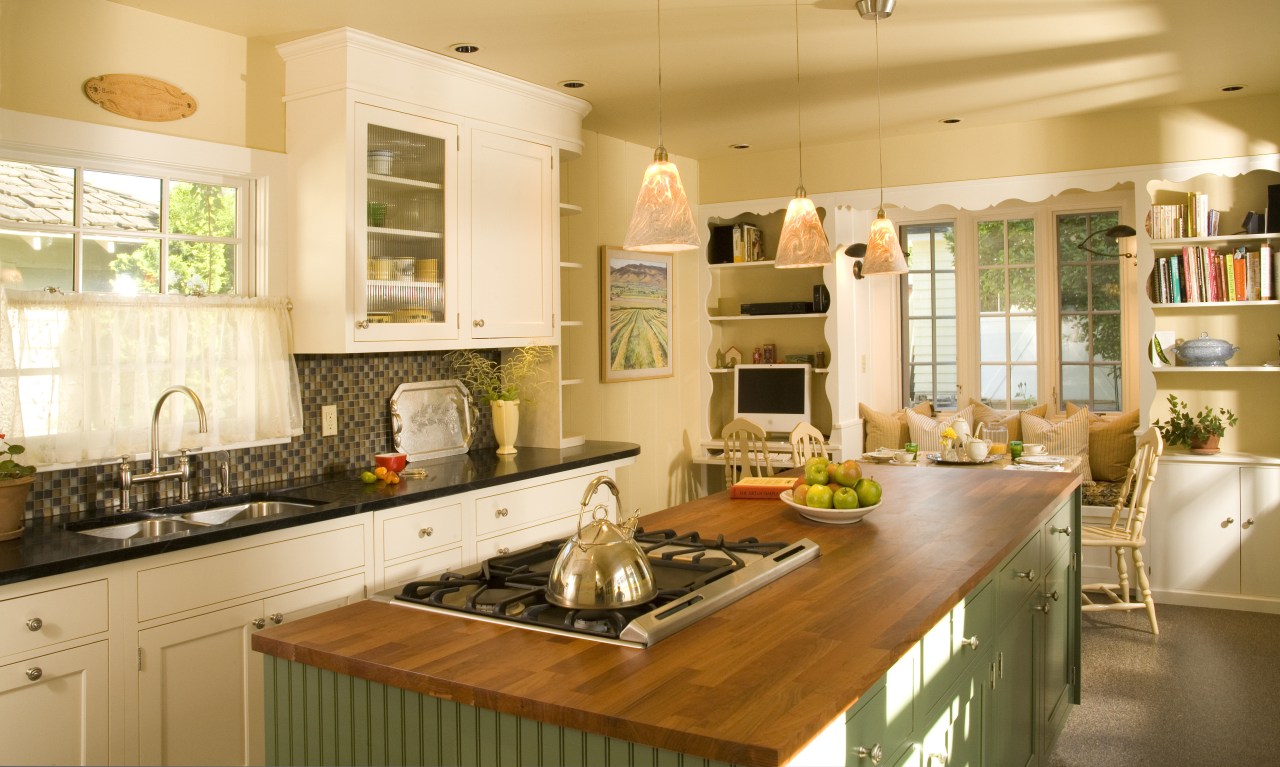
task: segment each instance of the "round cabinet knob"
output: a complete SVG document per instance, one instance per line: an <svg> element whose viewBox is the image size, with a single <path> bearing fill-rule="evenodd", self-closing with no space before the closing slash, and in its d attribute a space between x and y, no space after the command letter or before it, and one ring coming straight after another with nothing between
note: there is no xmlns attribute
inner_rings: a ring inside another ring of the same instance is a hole
<svg viewBox="0 0 1280 767"><path fill-rule="evenodd" d="M1073 531L1070 526L1063 528L1059 528L1055 526L1050 526L1050 534L1062 534L1067 536L1071 536Z"/></svg>
<svg viewBox="0 0 1280 767"><path fill-rule="evenodd" d="M880 744L877 743L869 748L864 746L858 746L854 751L854 755L861 759L869 759L872 764L876 765L880 764L883 758L883 750Z"/></svg>
<svg viewBox="0 0 1280 767"><path fill-rule="evenodd" d="M283 613L278 612L271 614L270 619L274 624L278 625L282 623L284 619Z"/></svg>
<svg viewBox="0 0 1280 767"><path fill-rule="evenodd" d="M501 547L497 549L497 554L501 555L505 555L510 553L510 547Z"/></svg>
<svg viewBox="0 0 1280 767"><path fill-rule="evenodd" d="M1232 524L1234 524L1235 520L1233 517L1229 517L1225 519L1223 526L1229 526Z"/></svg>
<svg viewBox="0 0 1280 767"><path fill-rule="evenodd" d="M264 618L257 618L252 621L252 626L256 629L261 629L265 627L266 622Z"/></svg>
<svg viewBox="0 0 1280 767"><path fill-rule="evenodd" d="M1059 591L1055 590L1051 592L1044 595L1046 599L1051 599L1055 602L1059 601Z"/></svg>
<svg viewBox="0 0 1280 767"><path fill-rule="evenodd" d="M960 644L969 647L970 649L977 650L979 646L979 639L976 635L972 637L965 638L960 641Z"/></svg>
<svg viewBox="0 0 1280 767"><path fill-rule="evenodd" d="M500 508L495 511L495 518L506 518L509 514L509 509L505 508Z"/></svg>
<svg viewBox="0 0 1280 767"><path fill-rule="evenodd" d="M482 319L473 320L473 327L481 328L485 326L485 321Z"/></svg>
<svg viewBox="0 0 1280 767"><path fill-rule="evenodd" d="M33 632L37 632L41 630L43 626L42 618L36 617L26 621L26 625L29 630Z"/></svg>
<svg viewBox="0 0 1280 767"><path fill-rule="evenodd" d="M361 329L368 329L370 325L370 321L366 319L366 320L356 322L355 324L356 328Z"/></svg>
<svg viewBox="0 0 1280 767"><path fill-rule="evenodd" d="M42 677L43 673L42 669L39 667L33 667L26 670L25 673L26 677L31 681L37 681Z"/></svg>
<svg viewBox="0 0 1280 767"><path fill-rule="evenodd" d="M1252 518L1247 518L1242 524L1242 528L1247 529L1255 524L1255 520Z"/></svg>
<svg viewBox="0 0 1280 767"><path fill-rule="evenodd" d="M1047 615L1050 613L1051 607L1050 603L1047 602L1034 608L1035 609L1040 611Z"/></svg>
<svg viewBox="0 0 1280 767"><path fill-rule="evenodd" d="M1016 572L1014 577L1025 579L1029 581L1035 580L1037 575L1036 571L1033 569L1028 571L1022 572Z"/></svg>
<svg viewBox="0 0 1280 767"><path fill-rule="evenodd" d="M432 536L434 531L432 527L426 527L418 530L418 536L421 538L429 537Z"/></svg>

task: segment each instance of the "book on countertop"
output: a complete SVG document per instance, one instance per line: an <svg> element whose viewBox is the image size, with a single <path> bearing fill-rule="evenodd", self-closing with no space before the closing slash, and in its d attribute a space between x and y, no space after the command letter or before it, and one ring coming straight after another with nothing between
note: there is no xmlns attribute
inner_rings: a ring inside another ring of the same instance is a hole
<svg viewBox="0 0 1280 767"><path fill-rule="evenodd" d="M782 491L791 488L797 477L744 477L730 486L730 497L734 499L777 499Z"/></svg>

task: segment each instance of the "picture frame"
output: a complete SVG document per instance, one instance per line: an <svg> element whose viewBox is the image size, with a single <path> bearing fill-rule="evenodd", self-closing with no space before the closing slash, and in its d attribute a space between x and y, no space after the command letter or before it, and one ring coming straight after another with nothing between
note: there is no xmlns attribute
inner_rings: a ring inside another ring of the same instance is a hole
<svg viewBox="0 0 1280 767"><path fill-rule="evenodd" d="M604 384L668 377L674 376L673 319L674 272L672 254L631 251L615 246L601 246L601 379Z"/></svg>

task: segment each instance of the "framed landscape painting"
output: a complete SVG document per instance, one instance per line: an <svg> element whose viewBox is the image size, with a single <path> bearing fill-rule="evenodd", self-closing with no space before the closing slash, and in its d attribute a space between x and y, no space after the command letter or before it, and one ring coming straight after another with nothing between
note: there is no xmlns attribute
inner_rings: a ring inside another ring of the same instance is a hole
<svg viewBox="0 0 1280 767"><path fill-rule="evenodd" d="M601 280L602 284L601 349L602 382L610 383L672 376L672 305L673 276L671 255L631 251L612 246L601 246Z"/></svg>

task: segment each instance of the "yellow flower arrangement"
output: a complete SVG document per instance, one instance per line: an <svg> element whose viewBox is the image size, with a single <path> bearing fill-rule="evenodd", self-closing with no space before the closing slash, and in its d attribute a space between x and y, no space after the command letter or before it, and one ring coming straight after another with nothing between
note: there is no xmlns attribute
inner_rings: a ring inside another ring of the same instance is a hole
<svg viewBox="0 0 1280 767"><path fill-rule="evenodd" d="M940 435L941 439L948 440L956 440L957 434L951 426L946 426L942 431Z"/></svg>

